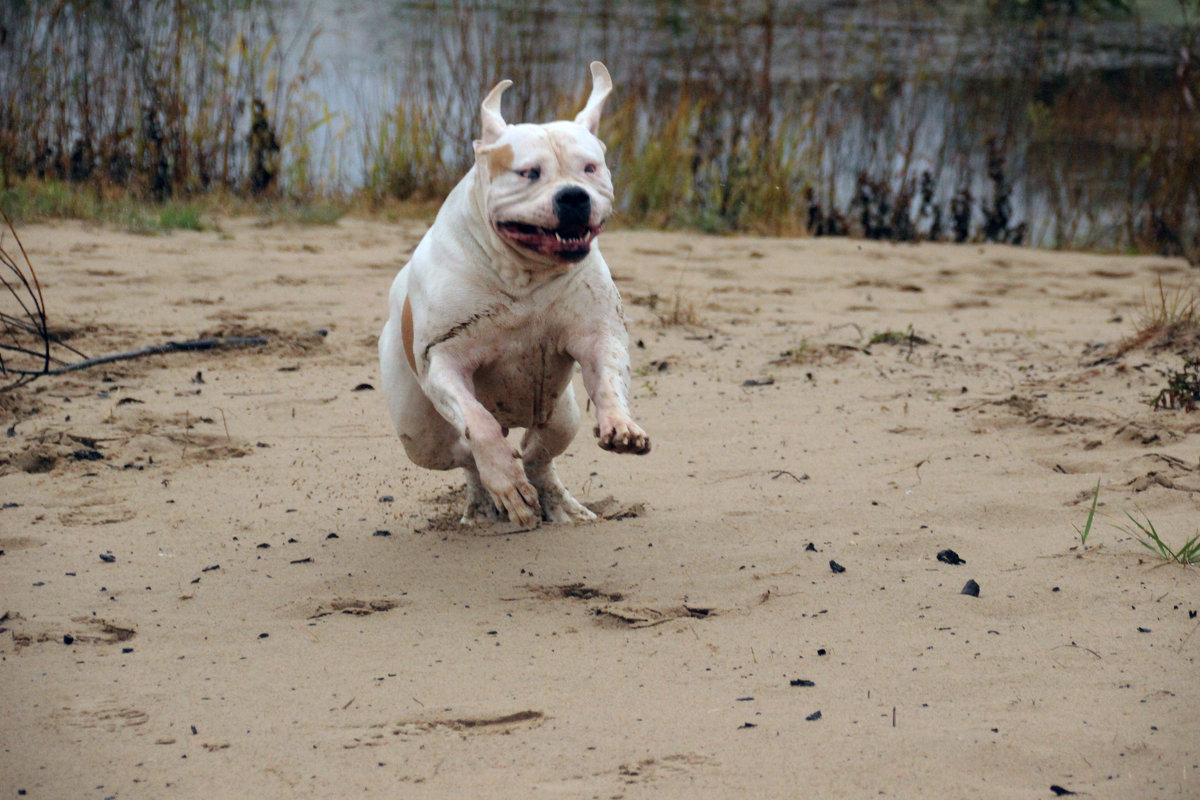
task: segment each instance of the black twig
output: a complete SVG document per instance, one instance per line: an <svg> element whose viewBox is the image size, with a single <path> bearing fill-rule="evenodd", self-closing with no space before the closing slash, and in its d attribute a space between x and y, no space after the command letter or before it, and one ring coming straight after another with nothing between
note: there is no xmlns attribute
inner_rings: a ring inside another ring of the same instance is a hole
<svg viewBox="0 0 1200 800"><path fill-rule="evenodd" d="M118 353L87 359L83 361L41 371L9 370L12 374L33 376L44 375L57 375L118 361L129 360L147 356L176 352L200 351L236 347L263 346L269 341L262 336L242 336L240 337L216 337L190 340L180 342L172 341L140 348L136 350Z"/></svg>

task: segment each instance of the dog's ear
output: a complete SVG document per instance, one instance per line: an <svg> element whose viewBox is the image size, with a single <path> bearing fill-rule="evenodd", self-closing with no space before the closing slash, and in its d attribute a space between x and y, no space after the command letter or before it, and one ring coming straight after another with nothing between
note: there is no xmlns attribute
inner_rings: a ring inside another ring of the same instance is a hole
<svg viewBox="0 0 1200 800"><path fill-rule="evenodd" d="M592 61L590 67L593 83L593 88L584 109L576 116L574 121L588 129L594 136L598 133L599 123L603 105L612 90L612 82L610 74L604 65L598 61Z"/></svg>
<svg viewBox="0 0 1200 800"><path fill-rule="evenodd" d="M486 96L481 105L482 141L483 145L490 145L496 142L508 127L501 113L501 97L505 90L512 85L512 80L502 80Z"/></svg>

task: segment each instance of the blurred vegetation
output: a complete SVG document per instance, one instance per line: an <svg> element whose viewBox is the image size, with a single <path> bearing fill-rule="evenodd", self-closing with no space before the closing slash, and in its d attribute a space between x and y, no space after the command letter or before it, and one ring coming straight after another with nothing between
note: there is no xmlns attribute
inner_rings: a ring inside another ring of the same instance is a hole
<svg viewBox="0 0 1200 800"><path fill-rule="evenodd" d="M1184 254L1200 262L1200 0L992 0L988 3L818 3L640 0L581 9L551 0L499 5L470 0L426 2L405 17L410 46L369 82L332 74L317 56L324 30L283 0L11 0L0 4L0 205L15 217L70 216L124 220L133 228L198 227L211 214L280 205L296 218L328 222L348 208L383 210L441 199L471 165L481 95L502 76L518 80L504 100L507 119L536 121L573 115L587 93L585 62L596 56L608 62L618 85L602 123L625 223L727 232L838 234L897 240L992 241ZM1111 65L1094 57L1113 24L1131 56ZM1143 11L1170 26L1152 28L1140 22Z"/></svg>

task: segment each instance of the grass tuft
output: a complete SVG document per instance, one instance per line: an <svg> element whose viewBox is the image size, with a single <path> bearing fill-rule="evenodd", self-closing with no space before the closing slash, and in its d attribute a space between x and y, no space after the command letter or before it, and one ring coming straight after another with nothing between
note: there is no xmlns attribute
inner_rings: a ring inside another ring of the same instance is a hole
<svg viewBox="0 0 1200 800"><path fill-rule="evenodd" d="M1145 521L1140 521L1127 511L1126 515L1134 527L1117 526L1123 531L1134 537L1139 543L1165 560L1183 565L1192 565L1200 563L1200 533L1198 533L1177 549L1173 548L1164 541L1151 520L1142 510L1138 509Z"/></svg>
<svg viewBox="0 0 1200 800"><path fill-rule="evenodd" d="M1157 299L1143 297L1143 308L1137 321L1139 333L1147 332L1156 333L1194 332L1200 328L1200 296L1195 287L1181 287L1171 290L1165 289L1160 275L1157 286Z"/></svg>
<svg viewBox="0 0 1200 800"><path fill-rule="evenodd" d="M1176 370L1168 368L1163 372L1168 384L1149 402L1154 409L1178 409L1190 412L1200 407L1200 358L1185 358L1182 369Z"/></svg>
<svg viewBox="0 0 1200 800"><path fill-rule="evenodd" d="M201 210L197 205L189 204L167 203L160 209L158 219L159 227L164 230L183 230L202 231L206 227L201 219Z"/></svg>

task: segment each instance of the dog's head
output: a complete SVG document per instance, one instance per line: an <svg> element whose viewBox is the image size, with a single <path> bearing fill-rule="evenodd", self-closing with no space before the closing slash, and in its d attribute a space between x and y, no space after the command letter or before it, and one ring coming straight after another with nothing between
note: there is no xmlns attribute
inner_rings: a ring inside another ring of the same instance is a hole
<svg viewBox="0 0 1200 800"><path fill-rule="evenodd" d="M474 143L477 170L483 181L487 222L504 243L523 257L556 264L579 262L587 256L612 207L613 193L610 173L605 163L605 148L597 135L602 107L612 88L610 74L599 61L591 63L593 87L584 109L571 121L557 121L541 125L505 123L500 111L501 95L513 82L501 81L482 102L482 138Z"/></svg>

